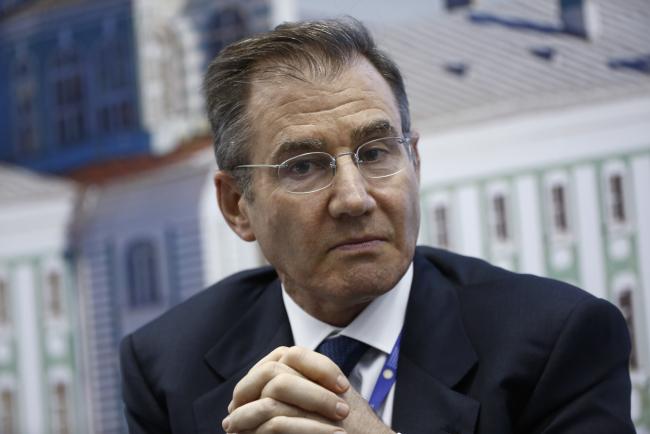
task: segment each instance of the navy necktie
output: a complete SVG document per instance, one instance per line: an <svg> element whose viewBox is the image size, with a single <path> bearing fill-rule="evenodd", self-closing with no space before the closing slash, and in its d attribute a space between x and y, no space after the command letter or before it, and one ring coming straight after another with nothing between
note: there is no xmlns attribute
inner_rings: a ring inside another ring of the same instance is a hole
<svg viewBox="0 0 650 434"><path fill-rule="evenodd" d="M328 357L337 364L346 377L348 376L368 348L368 345L355 339L340 335L340 336L325 339L316 349L316 351Z"/></svg>

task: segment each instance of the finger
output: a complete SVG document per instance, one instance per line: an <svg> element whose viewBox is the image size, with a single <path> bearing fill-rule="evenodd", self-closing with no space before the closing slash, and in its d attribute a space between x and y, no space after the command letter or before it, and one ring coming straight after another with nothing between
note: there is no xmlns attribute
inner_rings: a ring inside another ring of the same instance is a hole
<svg viewBox="0 0 650 434"><path fill-rule="evenodd" d="M266 384L275 377L281 374L287 374L299 376L302 375L290 367L277 361L267 361L266 363L260 364L255 368L251 369L247 375L235 386L233 393L233 398L229 407L229 412L242 405L259 399L262 391Z"/></svg>
<svg viewBox="0 0 650 434"><path fill-rule="evenodd" d="M299 417L314 420L326 424L331 424L332 422L318 415L270 398L262 398L262 399L246 404L236 409L232 414L225 418L222 424L223 428L228 432L235 432L240 433L244 431L254 430L269 420L279 416L285 416L293 418Z"/></svg>
<svg viewBox="0 0 650 434"><path fill-rule="evenodd" d="M309 412L317 413L331 420L340 420L346 417L349 413L350 408L345 400L329 390L305 378L287 374L280 374L269 381L261 392L261 398L269 397L282 402L302 409Z"/></svg>
<svg viewBox="0 0 650 434"><path fill-rule="evenodd" d="M307 378L317 383L334 392L339 393L345 392L350 386L349 382L336 364L329 358L319 353L298 346L294 346L283 352L279 361L289 366L302 374Z"/></svg>
<svg viewBox="0 0 650 434"><path fill-rule="evenodd" d="M288 434L302 434L306 433L315 434L344 434L345 432L342 428L332 425L325 424L320 422L304 418L295 417L295 418L284 416L278 416L266 422L253 431L246 431L238 433L240 434L275 434L279 433Z"/></svg>
<svg viewBox="0 0 650 434"><path fill-rule="evenodd" d="M289 347L284 346L280 346L275 349L270 353L263 358L258 361L251 369L251 370L262 364L263 364L269 361L279 361L282 356L289 350Z"/></svg>

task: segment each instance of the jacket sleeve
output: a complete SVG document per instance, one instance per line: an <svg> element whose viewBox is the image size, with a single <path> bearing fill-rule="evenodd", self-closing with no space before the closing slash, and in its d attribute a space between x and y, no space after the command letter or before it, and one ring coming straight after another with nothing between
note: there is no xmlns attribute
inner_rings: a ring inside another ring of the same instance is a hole
<svg viewBox="0 0 650 434"><path fill-rule="evenodd" d="M561 329L532 395L520 420L518 432L541 434L612 434L635 434L630 411L631 389L629 370L630 340L626 324L618 309L606 301L589 297L583 300L574 308Z"/></svg>
<svg viewBox="0 0 650 434"><path fill-rule="evenodd" d="M134 342L133 335L128 335L122 341L120 347L120 355L122 382L122 394L125 407L125 416L130 434L158 434L171 433L168 416L165 407L155 395L138 358Z"/></svg>

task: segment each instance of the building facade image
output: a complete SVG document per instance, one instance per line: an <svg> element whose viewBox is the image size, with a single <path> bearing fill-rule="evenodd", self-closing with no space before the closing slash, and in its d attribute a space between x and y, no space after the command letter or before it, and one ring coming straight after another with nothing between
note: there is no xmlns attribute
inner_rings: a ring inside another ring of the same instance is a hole
<svg viewBox="0 0 650 434"><path fill-rule="evenodd" d="M0 191L0 310L0 433L30 433L83 434L87 432L84 395L81 324L77 309L79 302L74 273L67 259L67 229L73 218L76 200L76 187L72 182L34 174L26 170L0 165L0 185L11 186Z"/></svg>
<svg viewBox="0 0 650 434"><path fill-rule="evenodd" d="M499 0L445 1L390 15L387 1L353 3L286 0L0 0L0 433L124 433L117 344L124 335L225 276L266 262L255 244L238 240L223 220L217 206L212 178L216 167L201 92L202 75L211 58L226 44L284 20L338 16L377 4L361 16L379 43L396 61L403 72L411 106L412 125L420 134L422 219L419 242L479 257L514 271L543 275L570 282L619 306L634 340L630 368L633 382L632 413L639 433L650 433L650 201L646 190L650 181L650 4L645 0Z"/></svg>
<svg viewBox="0 0 650 434"><path fill-rule="evenodd" d="M84 166L137 155L163 154L172 150L180 141L205 132L207 128L201 94L201 79L208 62L225 44L242 37L268 28L269 7L266 0L227 1L213 2L193 0L104 0L90 1L68 0L25 0L0 5L0 100L5 101L0 110L0 129L7 138L0 143L0 160L41 171L65 174Z"/></svg>

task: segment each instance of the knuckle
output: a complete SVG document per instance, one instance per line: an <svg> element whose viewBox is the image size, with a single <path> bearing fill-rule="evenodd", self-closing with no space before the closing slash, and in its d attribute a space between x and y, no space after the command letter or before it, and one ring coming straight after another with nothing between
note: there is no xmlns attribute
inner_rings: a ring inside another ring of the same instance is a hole
<svg viewBox="0 0 650 434"><path fill-rule="evenodd" d="M270 419L266 424L267 432L275 434L280 434L286 430L284 429L287 424L288 418L285 416L277 416Z"/></svg>
<svg viewBox="0 0 650 434"><path fill-rule="evenodd" d="M291 362L299 362L305 357L306 353L306 349L301 347L296 346L292 346L294 347L289 348L287 352L285 354L285 359L292 364Z"/></svg>
<svg viewBox="0 0 650 434"><path fill-rule="evenodd" d="M277 410L279 406L276 400L269 397L265 397L260 400L262 412L264 413L266 419L270 419L273 415L277 413Z"/></svg>
<svg viewBox="0 0 650 434"><path fill-rule="evenodd" d="M288 374L280 374L269 381L262 390L261 397L280 397L284 395L288 387L287 385L288 381Z"/></svg>

